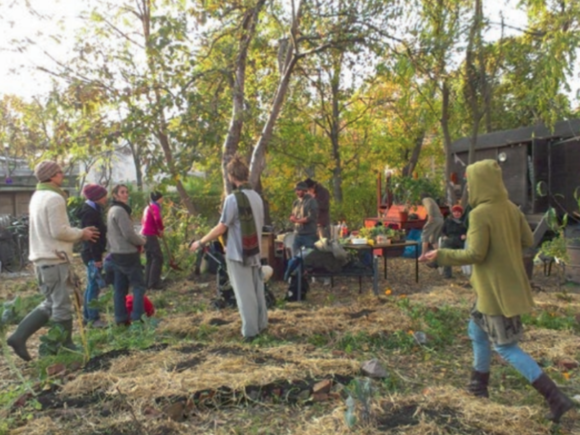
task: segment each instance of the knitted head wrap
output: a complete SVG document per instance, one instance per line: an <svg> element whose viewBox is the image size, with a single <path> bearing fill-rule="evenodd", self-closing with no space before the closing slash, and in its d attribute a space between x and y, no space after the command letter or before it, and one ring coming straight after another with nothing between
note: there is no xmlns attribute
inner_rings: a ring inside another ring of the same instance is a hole
<svg viewBox="0 0 580 435"><path fill-rule="evenodd" d="M104 187L97 184L88 184L83 188L82 192L86 199L93 201L97 201L107 195L107 191Z"/></svg>
<svg viewBox="0 0 580 435"><path fill-rule="evenodd" d="M39 182L47 182L59 172L63 172L59 164L55 162L46 160L41 162L37 164L34 170L34 174Z"/></svg>

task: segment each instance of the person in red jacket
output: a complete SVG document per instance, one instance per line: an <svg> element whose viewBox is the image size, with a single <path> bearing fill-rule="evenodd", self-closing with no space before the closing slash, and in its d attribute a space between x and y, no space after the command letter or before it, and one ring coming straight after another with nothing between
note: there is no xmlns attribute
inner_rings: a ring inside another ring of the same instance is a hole
<svg viewBox="0 0 580 435"><path fill-rule="evenodd" d="M161 281L161 277L163 261L163 255L159 241L163 236L164 228L161 212L161 205L163 201L163 197L161 193L155 191L150 193L150 204L145 208L142 220L142 235L146 237L145 249L146 257L145 282L147 289L161 290L163 287Z"/></svg>

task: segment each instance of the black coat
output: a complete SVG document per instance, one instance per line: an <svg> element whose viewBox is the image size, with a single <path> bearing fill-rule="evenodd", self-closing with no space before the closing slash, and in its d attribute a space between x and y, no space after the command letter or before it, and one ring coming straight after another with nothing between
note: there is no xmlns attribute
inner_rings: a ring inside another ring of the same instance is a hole
<svg viewBox="0 0 580 435"><path fill-rule="evenodd" d="M447 237L460 240L462 235L465 235L467 232L467 228L461 220L457 221L451 215L445 220L442 231L442 234Z"/></svg>
<svg viewBox="0 0 580 435"><path fill-rule="evenodd" d="M96 242L84 241L83 242L81 253L81 258L85 264L92 260L96 262L101 262L103 255L106 250L106 234L107 230L104 218L104 212L101 206L95 203L96 209L85 202L78 214L81 221L81 227L84 228L90 226L96 227L100 233L99 238Z"/></svg>

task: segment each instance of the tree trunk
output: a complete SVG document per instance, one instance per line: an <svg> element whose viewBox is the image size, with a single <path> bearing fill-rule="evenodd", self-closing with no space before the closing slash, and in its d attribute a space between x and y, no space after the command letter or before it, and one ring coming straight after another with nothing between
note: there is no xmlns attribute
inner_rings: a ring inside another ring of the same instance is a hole
<svg viewBox="0 0 580 435"><path fill-rule="evenodd" d="M143 174L141 164L141 157L140 148L136 144L129 140L127 142L129 146L135 167L136 173L136 180L138 191L143 192Z"/></svg>
<svg viewBox="0 0 580 435"><path fill-rule="evenodd" d="M167 134L160 129L156 134L162 148L167 164L170 173L175 183L178 192L183 203L187 209L190 215L197 215L198 213L194 205L186 191L176 170L171 148ZM162 112L160 116L162 125L165 125L164 116Z"/></svg>
<svg viewBox="0 0 580 435"><path fill-rule="evenodd" d="M415 143L410 157L408 162L404 167L402 172L403 176L412 177L413 173L415 170L422 148L426 132L425 130L422 130L415 139Z"/></svg>
<svg viewBox="0 0 580 435"><path fill-rule="evenodd" d="M335 202L341 205L343 201L342 180L342 165L340 147L340 124L339 92L340 90L340 78L342 58L342 53L337 65L335 65L334 71L331 83L332 105L332 116L330 128L330 137L332 149L332 154L334 162L333 177L333 193Z"/></svg>
<svg viewBox="0 0 580 435"><path fill-rule="evenodd" d="M288 90L290 79L294 68L300 57L297 50L296 42L303 4L301 0L294 11L294 2L292 2L292 7L294 15L292 25L290 31L291 41L288 45L287 52L284 61L284 68L280 80L272 105L268 118L263 128L259 139L253 150L250 166L250 183L253 187L258 185L266 163L265 159L267 147L271 139L273 133L273 129L282 108L283 103Z"/></svg>
<svg viewBox="0 0 580 435"><path fill-rule="evenodd" d="M267 146L271 139L273 133L273 129L282 108L286 93L287 93L292 72L299 58L292 53L288 65L277 89L270 113L259 138L258 142L254 148L250 165L250 182L252 186L257 186L262 173L265 167L265 157Z"/></svg>
<svg viewBox="0 0 580 435"><path fill-rule="evenodd" d="M243 36L240 39L239 50L236 62L236 67L235 76L233 82L233 104L232 115L228 132L222 150L222 170L224 187L224 191L228 194L232 192L232 186L228 179L226 171L226 166L237 151L241 137L244 121L244 114L245 86L247 55L250 43L254 36L259 14L266 0L259 0L254 8L250 9L245 13L242 25Z"/></svg>
<svg viewBox="0 0 580 435"><path fill-rule="evenodd" d="M451 180L451 163L452 159L451 152L451 138L449 130L449 97L450 91L449 86L446 80L444 80L442 90L442 107L441 126L442 128L444 141L443 141L445 153L445 178L447 198L450 205L453 205L455 201L455 192Z"/></svg>
<svg viewBox="0 0 580 435"><path fill-rule="evenodd" d="M263 186L260 178L255 188L256 192L259 193L262 199L264 207L264 224L267 225L271 225L272 220L271 222L270 208L269 203L267 199L263 194Z"/></svg>

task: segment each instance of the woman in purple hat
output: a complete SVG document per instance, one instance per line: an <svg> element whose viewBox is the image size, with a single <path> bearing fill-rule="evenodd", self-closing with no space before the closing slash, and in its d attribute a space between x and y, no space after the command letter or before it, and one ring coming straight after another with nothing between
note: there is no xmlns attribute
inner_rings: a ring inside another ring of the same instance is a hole
<svg viewBox="0 0 580 435"><path fill-rule="evenodd" d="M104 208L107 202L107 190L103 187L97 184L87 184L84 188L82 192L86 200L78 214L82 227L92 226L97 228L101 235L99 239L95 241L88 240L83 242L81 257L87 269L87 287L85 292L83 314L85 324L90 324L96 328L105 327L106 323L100 320L98 309L90 308L89 305L91 301L98 299L100 289L105 286L101 273L103 266L103 254L106 249L106 226L104 220Z"/></svg>

